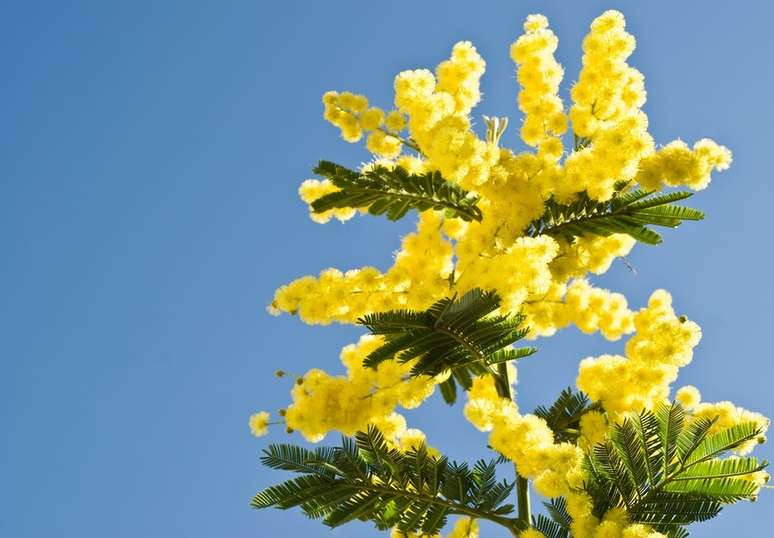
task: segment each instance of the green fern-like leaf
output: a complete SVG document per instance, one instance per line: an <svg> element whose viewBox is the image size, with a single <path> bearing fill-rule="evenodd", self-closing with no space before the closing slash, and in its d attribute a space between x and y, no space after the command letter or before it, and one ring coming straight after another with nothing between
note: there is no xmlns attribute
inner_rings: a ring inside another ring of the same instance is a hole
<svg viewBox="0 0 774 538"><path fill-rule="evenodd" d="M749 457L722 458L730 451L760 435L760 428L754 423L740 424L713 434L708 434L715 421L699 418L687 425L683 408L677 403L670 405L661 405L653 412L647 411L629 417L612 428L607 441L598 445L586 456L586 468L590 479L586 486L594 501L594 513L600 516L613 507L625 507L631 520L648 524L671 536L682 537L686 535L683 526L712 518L719 513L723 505L755 497L759 486L741 477L764 469L768 463Z"/></svg>
<svg viewBox="0 0 774 538"><path fill-rule="evenodd" d="M456 399L456 383L468 390L474 376L490 373L496 375L494 365L529 356L537 350L530 347L514 349L512 345L526 335L527 329L521 326L524 316L493 314L500 307L500 300L496 293L474 289L459 298L455 296L442 299L423 312L400 310L372 314L357 320L374 334L384 336L385 343L365 357L364 366L375 367L385 360L394 359L404 363L416 360L411 371L411 376L426 375L434 376L450 369L452 375L441 387L442 396L450 404Z"/></svg>
<svg viewBox="0 0 774 538"><path fill-rule="evenodd" d="M367 432L358 432L354 439L344 438L340 447L325 447L313 450L290 445L272 445L264 452L263 463L272 468L296 472L299 476L259 492L250 503L255 508L274 507L284 509L299 507L311 518L321 518L327 526L336 527L354 520L372 521L379 529L397 528L405 532L421 532L431 535L437 533L445 524L449 515L461 515L492 520L515 531L524 529L518 519L508 517L515 507L504 502L513 490L513 483L496 480L496 462L478 461L471 470L466 464L450 462L444 457L430 456L424 444L405 453L390 447L376 427L370 427Z"/></svg>
<svg viewBox="0 0 774 538"><path fill-rule="evenodd" d="M553 520L541 514L532 517L532 527L539 531L547 538L570 538L569 530L560 526Z"/></svg>
<svg viewBox="0 0 774 538"><path fill-rule="evenodd" d="M598 404L593 404L583 392L575 392L569 387L562 391L557 399L550 407L540 406L535 409L534 414L545 420L554 433L555 440L559 442L570 441L577 438L580 418L587 412L599 408Z"/></svg>
<svg viewBox="0 0 774 538"><path fill-rule="evenodd" d="M482 217L480 209L476 206L478 199L457 185L447 181L436 171L423 174L412 174L398 166L391 168L379 165L364 172L357 172L328 161L321 161L313 171L317 174L325 177L340 190L322 196L311 204L312 210L317 213L339 208L367 209L369 213L376 215L386 214L390 220L399 220L411 209L416 209L420 212L431 209L444 211L449 217L458 217L467 221L475 220L480 221Z"/></svg>
<svg viewBox="0 0 774 538"><path fill-rule="evenodd" d="M662 242L662 237L647 226L654 225L674 228L686 220L701 220L705 217L701 211L683 206L673 205L673 202L689 198L693 193L685 191L658 194L641 190L617 193L611 200L604 202L597 202L582 193L577 201L570 204L560 204L553 200L548 201L543 215L531 223L525 232L532 237L543 234L557 236L570 240L577 236L599 235L606 236L616 233L624 233L643 243L654 245Z"/></svg>

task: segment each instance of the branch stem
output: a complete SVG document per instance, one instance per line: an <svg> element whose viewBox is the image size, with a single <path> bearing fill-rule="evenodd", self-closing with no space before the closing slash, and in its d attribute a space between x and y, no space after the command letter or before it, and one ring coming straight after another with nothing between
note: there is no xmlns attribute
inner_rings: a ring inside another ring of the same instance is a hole
<svg viewBox="0 0 774 538"><path fill-rule="evenodd" d="M514 463L514 468L516 475L517 505L518 507L518 521L523 530L530 527L531 523L531 515L529 487L529 483L527 479L519 474L518 469ZM509 399L513 399L507 367L507 363L503 362L498 364L498 373L496 377L496 385L498 393L501 397L505 397ZM514 530L514 536L518 534Z"/></svg>

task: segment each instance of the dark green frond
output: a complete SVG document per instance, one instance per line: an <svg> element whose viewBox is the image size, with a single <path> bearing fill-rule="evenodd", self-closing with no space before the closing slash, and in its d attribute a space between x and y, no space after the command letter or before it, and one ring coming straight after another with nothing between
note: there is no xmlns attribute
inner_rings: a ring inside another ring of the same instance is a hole
<svg viewBox="0 0 774 538"><path fill-rule="evenodd" d="M400 310L371 314L357 320L374 334L383 335L386 341L365 358L364 365L372 368L386 360L393 359L403 362L415 361L411 371L412 376L426 375L434 376L451 370L451 377L442 384L441 391L444 398L450 404L456 400L456 384L469 389L473 377L489 373L496 375L492 366L532 355L537 349L530 347L516 349L510 346L526 335L527 329L521 326L524 319L521 315L503 315L493 313L500 307L500 299L496 293L473 289L459 298L455 296L441 299L424 312Z"/></svg>
<svg viewBox="0 0 774 538"><path fill-rule="evenodd" d="M697 493L726 504L731 503L744 499L751 499L757 494L758 486L753 482L739 478L740 477L764 469L766 465L759 463L755 458L723 459L708 460L689 467L676 478L665 486L665 491L685 493Z"/></svg>
<svg viewBox="0 0 774 538"><path fill-rule="evenodd" d="M681 526L708 520L718 515L723 507L720 503L707 497L687 494L658 491L643 501L637 504L630 513L630 518L634 521L650 525L659 530L665 529L676 525Z"/></svg>
<svg viewBox="0 0 774 538"><path fill-rule="evenodd" d="M270 445L264 452L261 461L264 465L273 469L291 471L306 474L316 474L324 476L332 476L333 470L329 467L324 464L332 464L335 459L335 453L333 449L319 448L315 450L310 450L294 445L280 444L278 445Z"/></svg>
<svg viewBox="0 0 774 538"><path fill-rule="evenodd" d="M669 538L686 538L689 536L689 532L684 527L676 526L670 526L661 532Z"/></svg>
<svg viewBox="0 0 774 538"><path fill-rule="evenodd" d="M405 532L421 532L431 535L437 533L445 524L449 515L463 515L491 520L514 529L521 528L517 520L506 517L513 512L513 506L504 502L513 490L513 483L497 480L496 462L478 461L471 470L466 464L450 462L444 457L430 456L424 444L405 453L390 447L378 429L371 426L367 432L358 432L354 439L344 438L340 447L330 447L313 450L287 445L272 445L265 452L264 463L272 468L292 471L301 475L259 492L250 503L255 508L277 507L283 509L299 507L310 517L322 519L327 526L335 527L354 520L372 521L379 529L397 528Z"/></svg>
<svg viewBox="0 0 774 538"><path fill-rule="evenodd" d="M686 463L690 465L721 456L743 444L760 436L762 432L759 426L753 422L749 422L736 425L714 434L705 436L698 444L696 448L687 455Z"/></svg>
<svg viewBox="0 0 774 538"><path fill-rule="evenodd" d="M647 227L652 225L675 228L685 220L703 220L704 214L698 210L671 204L673 202L690 197L693 193L689 192L676 192L659 194L639 190L617 193L610 201L600 202L591 199L584 193L580 195L578 200L569 204L560 204L552 200L548 201L543 215L531 223L526 230L527 235L534 237L541 234L563 237L571 241L575 236L597 235L606 236L616 233L624 233L643 243L655 245L662 241L661 235Z"/></svg>
<svg viewBox="0 0 774 538"><path fill-rule="evenodd" d="M364 172L357 172L328 161L321 161L313 172L324 177L340 190L322 196L311 204L312 210L318 213L338 208L367 209L369 213L376 215L386 214L390 220L399 220L411 209L416 209L421 212L430 209L444 211L448 217L458 217L467 221L475 220L480 221L482 216L480 209L475 205L479 200L457 185L447 181L437 171L420 174L412 174L400 166L390 168L378 165Z"/></svg>
<svg viewBox="0 0 774 538"><path fill-rule="evenodd" d="M540 406L533 413L544 420L554 433L556 442L570 441L577 438L580 418L588 411L599 408L599 406L591 402L583 392L575 392L569 387L562 391L557 399L550 407Z"/></svg>
<svg viewBox="0 0 774 538"><path fill-rule="evenodd" d="M562 496L543 503L547 510L553 522L563 529L569 529L572 521L571 517L567 511L566 501Z"/></svg>
<svg viewBox="0 0 774 538"><path fill-rule="evenodd" d="M547 538L569 538L569 528L564 528L557 524L556 522L541 514L532 517L532 527L539 531Z"/></svg>
<svg viewBox="0 0 774 538"><path fill-rule="evenodd" d="M594 502L594 514L600 516L612 507L625 507L633 522L646 523L671 536L684 537L686 532L677 528L713 517L719 513L723 505L755 497L759 487L745 477L765 468L767 463L750 457L718 458L761 434L759 428L751 423L738 425L713 434L707 434L715 421L699 418L687 424L684 409L677 403L660 405L654 412L644 411L639 415L631 415L612 427L607 442L598 445L587 455L585 466L589 479L586 486Z"/></svg>
<svg viewBox="0 0 774 538"><path fill-rule="evenodd" d="M661 464L661 472L663 476L670 476L672 472L680 463L675 459L678 451L678 445L677 441L684 427L685 415L684 410L681 405L675 402L671 405L662 404L657 408L655 413L659 424L659 432L661 444L660 450L662 463Z"/></svg>

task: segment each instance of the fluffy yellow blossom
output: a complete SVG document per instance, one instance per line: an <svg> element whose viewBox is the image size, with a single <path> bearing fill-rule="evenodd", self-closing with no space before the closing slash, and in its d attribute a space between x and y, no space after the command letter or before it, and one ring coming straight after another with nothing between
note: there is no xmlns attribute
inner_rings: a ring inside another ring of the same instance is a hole
<svg viewBox="0 0 774 538"><path fill-rule="evenodd" d="M420 217L417 232L407 235L403 240L401 250L397 253L393 267L384 274L370 266L344 273L334 269L325 270L316 278L308 276L298 279L276 291L271 307L278 312L296 313L307 323L327 324L331 322L352 323L367 313L403 308L425 309L448 293L448 278L452 268L452 246L442 235L441 227L442 217L432 212L424 212Z"/></svg>
<svg viewBox="0 0 774 538"><path fill-rule="evenodd" d="M571 278L583 277L588 272L603 274L608 270L615 258L626 256L631 250L636 242L631 236L624 234L612 234L608 236L577 237L571 244L565 241L559 241L560 249L559 254L551 265L551 270L555 280L565 282Z"/></svg>
<svg viewBox="0 0 774 538"><path fill-rule="evenodd" d="M367 138L367 148L373 154L387 158L395 158L401 153L401 143L399 139L393 136L387 134L382 131L375 131Z"/></svg>
<svg viewBox="0 0 774 538"><path fill-rule="evenodd" d="M575 490L571 490L566 497L567 505L566 503L567 512L572 517L571 529L573 538L592 538L595 530L599 524L599 520L592 514L593 506L593 501L587 492Z"/></svg>
<svg viewBox="0 0 774 538"><path fill-rule="evenodd" d="M630 411L639 412L643 409L650 409L668 398L670 385L677 377L678 369L691 361L693 348L698 344L701 336L700 328L695 323L676 316L671 305L671 297L665 290L658 290L651 295L648 305L634 316L634 324L637 332L626 344L626 357L606 355L600 357L584 359L580 364L577 387L587 393L592 400L601 402L607 412L616 415Z"/></svg>
<svg viewBox="0 0 774 538"><path fill-rule="evenodd" d="M349 142L357 142L361 140L364 132L371 133L368 137L366 145L368 150L379 157L391 159L395 158L402 152L402 140L392 135L403 129L403 118L399 111L392 111L386 115L384 111L377 107L368 107L368 101L366 97L348 92L338 93L334 91L325 92L323 97L324 111L324 118L341 130L342 137ZM386 132L383 127L387 128Z"/></svg>
<svg viewBox="0 0 774 538"><path fill-rule="evenodd" d="M603 520L595 530L594 533L594 538L621 538L623 527L619 522L608 520Z"/></svg>
<svg viewBox="0 0 774 538"><path fill-rule="evenodd" d="M654 141L647 131L647 118L640 108L646 102L642 74L625 63L635 46L634 37L625 31L625 21L619 12L610 10L599 17L592 23L590 32L583 41L583 67L571 94L574 103L569 113L575 135L589 140L590 144L583 149L572 153L565 162L565 182L587 192L592 199L606 201L613 195L615 182L632 180L637 175L640 160L653 150Z"/></svg>
<svg viewBox="0 0 774 538"><path fill-rule="evenodd" d="M451 95L454 100L456 114L467 114L480 101L479 81L485 70L485 63L472 44L466 40L454 45L450 59L440 63L436 68L437 84L436 90Z"/></svg>
<svg viewBox="0 0 774 538"><path fill-rule="evenodd" d="M495 384L495 378L490 375L476 377L473 381L471 388L468 392L468 400L464 408L464 415L468 421L481 431L491 431L495 422L511 411L517 411L516 405L511 398L502 397L498 394ZM510 363L508 364L509 378L512 384L516 382L516 368Z"/></svg>
<svg viewBox="0 0 774 538"><path fill-rule="evenodd" d="M384 111L377 107L371 107L362 112L358 118L360 126L364 131L372 131L378 129L382 124L384 120Z"/></svg>
<svg viewBox="0 0 774 538"><path fill-rule="evenodd" d="M531 294L546 293L551 283L551 276L548 265L557 253L557 244L551 237L541 236L537 238L522 237L516 240L512 246L501 252L494 253L490 256L475 255L475 245L463 244L457 249L458 263L457 289L462 292L478 287L497 291L501 298L503 307L509 311L517 311L519 306ZM462 250L463 245L468 248ZM472 234L468 233L466 239Z"/></svg>
<svg viewBox="0 0 774 538"><path fill-rule="evenodd" d="M661 533L652 530L644 524L632 524L623 529L621 538L666 538L666 536Z"/></svg>
<svg viewBox="0 0 774 538"><path fill-rule="evenodd" d="M438 79L428 70L413 70L401 72L395 79L395 106L409 117L408 127L412 139L416 141L420 149L448 181L458 182L467 187L483 184L487 181L490 169L497 162L499 151L497 147L479 139L471 129L468 111L479 99L479 79L484 69L484 62L469 42L462 42L455 45L450 60L440 64L437 71Z"/></svg>
<svg viewBox="0 0 774 538"><path fill-rule="evenodd" d="M765 433L770 423L768 418L759 413L753 412L735 405L729 401L722 401L714 403L698 403L691 411L691 415L695 418L700 418L715 419L715 423L710 430L710 434L716 433L720 431L741 423L753 422ZM735 450L736 453L742 455L748 454L754 449L756 445L765 442L765 435L762 434L759 438L753 439L745 443Z"/></svg>
<svg viewBox="0 0 774 538"><path fill-rule="evenodd" d="M268 427L270 419L270 413L263 411L252 415L249 420L249 427L252 434L257 437L265 436L268 432Z"/></svg>
<svg viewBox="0 0 774 538"><path fill-rule="evenodd" d="M479 538L479 526L477 520L472 518L463 518L457 520L454 526L446 538Z"/></svg>
<svg viewBox="0 0 774 538"><path fill-rule="evenodd" d="M578 441L578 445L582 448L589 449L605 440L608 427L607 421L603 413L596 411L591 411L584 414L580 420L580 432L581 436Z"/></svg>
<svg viewBox="0 0 774 538"><path fill-rule="evenodd" d="M679 388L675 394L675 398L685 409L690 410L696 407L701 401L701 396L699 391L696 387L689 385Z"/></svg>
<svg viewBox="0 0 774 538"><path fill-rule="evenodd" d="M558 94L564 71L553 55L559 42L555 35L548 27L548 20L542 16L530 15L524 25L525 33L511 47L511 57L518 66L517 77L522 89L518 96L519 108L524 114L524 119L521 129L521 137L529 145L539 147L539 154L550 160L556 161L561 157L564 149L560 138L567 129L567 119L564 113L564 105Z"/></svg>
<svg viewBox="0 0 774 538"><path fill-rule="evenodd" d="M396 110L388 112L384 119L384 124L387 129L391 132L398 132L403 130L406 126L406 121L402 113Z"/></svg>
<svg viewBox="0 0 774 538"><path fill-rule="evenodd" d="M424 444L429 455L439 457L441 456L440 452L434 447L427 445L426 434L417 428L409 428L407 429L398 429L395 433L393 442L402 452L408 452L413 449L417 449Z"/></svg>
<svg viewBox="0 0 774 538"><path fill-rule="evenodd" d="M524 231L532 221L540 217L545 212L545 199L543 175L547 173L543 162L535 156L529 153L515 155L509 150L500 148L499 159L495 166L490 169L489 181L476 189L484 198L479 205L482 210L484 217L479 227L472 230L488 248L507 248L517 239L524 235Z"/></svg>
<svg viewBox="0 0 774 538"><path fill-rule="evenodd" d="M641 161L639 172L636 179L645 190L658 190L665 186L671 187L685 185L694 190L700 190L706 188L710 182L712 170L722 171L730 166L732 159L731 150L708 139L702 139L695 143L692 150L686 143L680 140L673 141Z"/></svg>
<svg viewBox="0 0 774 538"><path fill-rule="evenodd" d="M334 91L329 91L324 94L323 99L323 103L325 107L324 114L325 119L340 129L343 140L353 143L359 141L362 136L362 130L358 120L358 113L366 109L368 105L368 101L364 96L356 95L346 92L340 94Z"/></svg>
<svg viewBox="0 0 774 538"><path fill-rule="evenodd" d="M334 430L350 435L360 430L365 430L369 424L378 425L385 434L406 448L418 445L425 437L417 430L407 430L404 419L394 412L396 407L415 408L434 392L436 380L428 376L410 377L411 363L401 364L396 361L385 361L375 369L363 367L363 361L367 355L383 343L382 338L363 336L356 345L345 346L341 353L341 360L347 371L345 376L334 376L318 369L309 370L294 386L292 392L293 402L287 409L285 418L288 426L313 442L319 441L329 432ZM400 440L404 435L407 439L401 444Z"/></svg>
<svg viewBox="0 0 774 538"><path fill-rule="evenodd" d="M490 446L515 463L521 476L534 480L535 489L541 494L548 497L556 497L568 494L571 488L566 478L580 468L583 458L583 451L572 443L555 443L552 431L543 419L531 414L522 415L512 408L495 421L489 438Z"/></svg>
<svg viewBox="0 0 774 538"><path fill-rule="evenodd" d="M585 279L574 280L569 286L560 286L555 282L544 297L526 302L522 310L527 317L527 323L531 331L529 337L550 336L559 329L573 323L583 332L588 334L599 331L609 340L618 340L622 335L632 332L634 328L634 313L628 309L626 298L621 294L591 286Z"/></svg>
<svg viewBox="0 0 774 538"><path fill-rule="evenodd" d="M538 530L534 528L530 528L519 534L519 538L545 538L545 535Z"/></svg>

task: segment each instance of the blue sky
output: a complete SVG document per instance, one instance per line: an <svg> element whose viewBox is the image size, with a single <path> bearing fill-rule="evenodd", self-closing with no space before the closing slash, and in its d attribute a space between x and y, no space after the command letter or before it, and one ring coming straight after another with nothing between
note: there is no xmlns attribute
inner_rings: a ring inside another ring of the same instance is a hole
<svg viewBox="0 0 774 538"><path fill-rule="evenodd" d="M483 83L485 99L474 115L506 115L518 123L515 77L507 51L527 13L545 12L558 34L567 90L578 72L581 39L593 17L612 6L623 10L640 45L631 60L646 76L651 131L659 143L711 137L735 150L735 164L691 201L709 214L707 220L667 234L660 247L638 246L630 257L636 276L620 263L596 283L623 292L638 307L655 287L672 290L677 309L702 324L705 334L693 364L683 370L681 381L698 385L708 401L727 399L773 416L771 343L771 168L772 8L768 2L550 2L546 1L400 2L104 2L3 2L0 6L0 243L2 247L0 319L0 478L0 535L10 537L263 537L289 533L310 536L363 537L380 535L364 523L330 531L296 512L250 511L248 501L257 490L282 477L259 466L259 452L267 443L287 440L279 429L263 440L250 437L246 419L254 410L283 408L288 402L288 383L270 375L278 367L301 373L314 365L337 371L338 349L360 334L350 327L308 327L291 317L270 318L264 310L278 284L327 267L386 266L413 219L395 224L371 217L322 227L311 222L295 191L320 157L354 166L368 157L361 145L347 145L321 117L320 95L329 89L361 91L384 108L391 104L393 75L402 69L437 65L457 40L472 39L489 64ZM586 356L619 351L623 346L568 330L551 340L538 340L539 354L522 363L518 393L523 410L549 400L574 380L577 362ZM485 438L463 422L460 407L446 409L435 396L423 409L408 414L411 424L425 429L432 443L459 460L480 457ZM774 494L764 492L757 504L741 504L693 530L695 536L720 537L741 529L761 536L774 508ZM513 126L505 135L505 143L519 148ZM484 526L484 536L502 536L499 530Z"/></svg>

